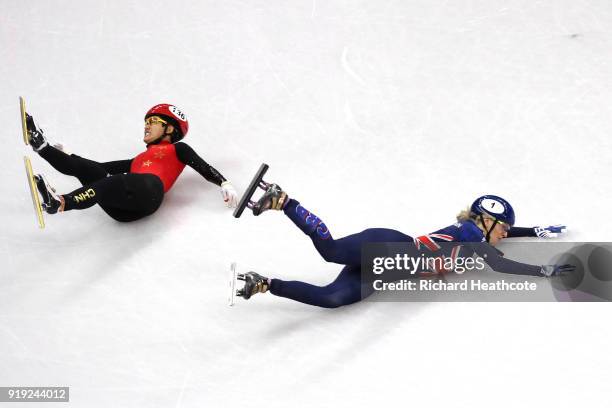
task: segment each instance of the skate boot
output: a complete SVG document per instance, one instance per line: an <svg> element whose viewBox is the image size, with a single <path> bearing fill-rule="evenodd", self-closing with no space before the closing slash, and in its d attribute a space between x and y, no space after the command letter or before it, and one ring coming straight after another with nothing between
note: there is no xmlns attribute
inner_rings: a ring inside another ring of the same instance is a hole
<svg viewBox="0 0 612 408"><path fill-rule="evenodd" d="M255 216L259 215L265 211L270 210L282 210L285 204L288 200L287 194L276 184L267 184L265 193L261 197L258 201L250 206Z"/></svg>
<svg viewBox="0 0 612 408"><path fill-rule="evenodd" d="M241 280L246 282L243 288L237 291L236 295L248 299L252 296L257 293L264 293L268 291L269 287L268 278L262 276L254 272L249 272L245 274L238 274L236 279Z"/></svg>
<svg viewBox="0 0 612 408"><path fill-rule="evenodd" d="M48 143L43 133L42 129L40 129L35 125L33 117L26 112L25 114L27 131L29 143L32 147L35 152L39 152L39 151L48 145Z"/></svg>
<svg viewBox="0 0 612 408"><path fill-rule="evenodd" d="M53 187L51 187L45 177L41 174L33 175L38 191L42 198L41 206L43 210L49 214L54 214L59 211L63 211L63 199L58 195Z"/></svg>

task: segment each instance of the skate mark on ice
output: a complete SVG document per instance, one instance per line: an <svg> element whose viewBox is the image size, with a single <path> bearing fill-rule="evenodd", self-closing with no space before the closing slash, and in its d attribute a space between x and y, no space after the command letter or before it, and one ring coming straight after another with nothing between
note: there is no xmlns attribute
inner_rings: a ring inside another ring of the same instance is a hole
<svg viewBox="0 0 612 408"><path fill-rule="evenodd" d="M16 344L21 347L25 355L31 355L30 349L26 346L26 345L21 339L13 330L6 326L0 326L8 335L9 337L13 338L13 339L15 343Z"/></svg>
<svg viewBox="0 0 612 408"><path fill-rule="evenodd" d="M190 376L189 372L185 374L180 391L178 396L176 405L175 406L176 408L180 408L181 407L185 389L186 389L187 380L188 380Z"/></svg>
<svg viewBox="0 0 612 408"><path fill-rule="evenodd" d="M348 62L348 47L344 47L342 54L341 60L343 69L347 72L347 74L351 77L362 86L366 86L366 81L357 74L350 66Z"/></svg>
<svg viewBox="0 0 612 408"><path fill-rule="evenodd" d="M293 95L291 91L284 81L282 80L275 69L271 65L269 60L268 59L267 64L269 69L274 77L281 86L287 92L288 96L293 97Z"/></svg>
<svg viewBox="0 0 612 408"><path fill-rule="evenodd" d="M357 131L357 132L369 135L370 133L365 129L360 126L359 125L356 121L353 113L349 103L347 102L346 101L344 108L345 120L349 127Z"/></svg>

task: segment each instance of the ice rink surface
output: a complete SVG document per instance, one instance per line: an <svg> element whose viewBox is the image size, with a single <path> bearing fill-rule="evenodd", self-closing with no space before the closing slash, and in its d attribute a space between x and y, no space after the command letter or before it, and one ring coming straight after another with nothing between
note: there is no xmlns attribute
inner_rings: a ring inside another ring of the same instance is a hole
<svg viewBox="0 0 612 408"><path fill-rule="evenodd" d="M226 307L227 268L232 260L269 276L325 284L333 279L341 267L322 261L307 238L281 214L245 215L237 221L223 205L218 189L187 167L155 216L130 224L117 224L97 207L48 217L45 231L37 230L23 171L22 155L31 155L35 169L46 174L62 193L77 188L77 180L60 174L21 143L17 96L25 96L30 110L51 140L60 141L72 152L101 161L131 158L143 150L143 115L150 106L162 102L174 103L187 112L191 127L185 141L243 191L261 162L271 165L266 179L277 183L325 221L336 238L370 227L390 227L415 236L452 224L455 214L480 194L504 195L517 209L517 225L567 223L567 241L610 241L612 118L612 4L608 1L229 1L148 1L4 1L0 18L0 71L3 81L0 103L2 130L0 216L0 386L70 386L71 407L369 407L373 406L456 407L607 407L610 399L610 308L609 304L548 303L400 303L366 302L333 310L318 309L266 294Z"/></svg>

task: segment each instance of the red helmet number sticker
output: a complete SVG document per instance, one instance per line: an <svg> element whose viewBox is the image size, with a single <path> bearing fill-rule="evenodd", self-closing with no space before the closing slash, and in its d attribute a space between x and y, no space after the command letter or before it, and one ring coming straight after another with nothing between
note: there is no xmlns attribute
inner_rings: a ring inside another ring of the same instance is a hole
<svg viewBox="0 0 612 408"><path fill-rule="evenodd" d="M179 119L183 121L187 120L186 119L185 115L180 109L175 106L170 105L169 108L170 112Z"/></svg>

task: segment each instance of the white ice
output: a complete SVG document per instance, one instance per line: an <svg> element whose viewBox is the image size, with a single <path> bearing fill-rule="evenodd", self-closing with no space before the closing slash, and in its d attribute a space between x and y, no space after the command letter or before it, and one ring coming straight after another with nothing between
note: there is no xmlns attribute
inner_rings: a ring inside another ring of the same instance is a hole
<svg viewBox="0 0 612 408"><path fill-rule="evenodd" d="M143 150L143 114L158 102L173 102L189 114L190 130L185 141L243 191L261 161L271 165L268 176L323 219L336 237L378 226L394 228L415 236L447 225L476 196L486 193L501 194L515 205L519 225L567 223L567 241L610 241L612 122L612 4L608 1L399 0L373 1L123 1L2 1L0 16L0 122L2 126L0 220L0 385L71 386L71 407L314 407L405 406L424 407L608 406L611 330L608 304L516 303L363 303L334 310L318 309L266 294L226 307L227 268L232 261L271 276L323 284L332 280L340 267L322 261L307 239L280 213L234 219L222 203L218 188L187 168L155 216L130 224L117 224L97 208L47 217L47 229L37 230L23 171L22 155L32 155L35 169L46 174L62 193L76 188L79 182L55 171L21 142L17 102L19 94L48 136L78 154L102 161L132 157Z"/></svg>

